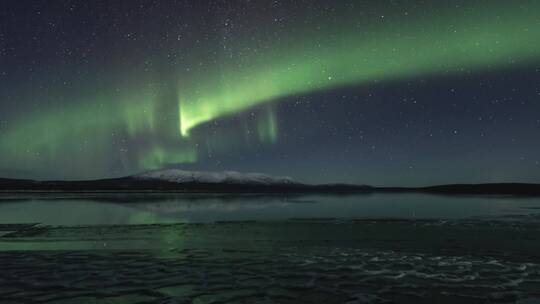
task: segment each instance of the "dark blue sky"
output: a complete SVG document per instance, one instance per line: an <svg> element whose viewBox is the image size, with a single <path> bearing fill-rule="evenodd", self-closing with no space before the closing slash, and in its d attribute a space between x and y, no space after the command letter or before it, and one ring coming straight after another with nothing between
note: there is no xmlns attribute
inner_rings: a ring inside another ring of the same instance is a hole
<svg viewBox="0 0 540 304"><path fill-rule="evenodd" d="M424 185L446 183L513 182L540 182L540 31L540 18L534 12L539 5L534 1L450 1L446 2L418 1L367 1L359 5L354 1L78 1L5 1L0 2L0 176L39 179L60 178L75 179L119 176L162 167L176 167L199 170L232 170L287 175L309 183L342 182L378 185ZM376 58L378 62L368 62L364 67L383 66L392 60L401 63L381 73L351 82L348 78L360 79L357 63L347 57L348 36L353 50L372 45L368 58ZM209 116L192 128L189 137L179 131L184 92L200 97L187 103L201 117ZM248 97L267 88L258 86L261 76L272 80L293 79L298 85L268 83L271 98L251 102ZM210 108L196 105L215 92L214 82L224 86ZM344 80L328 86L310 85L319 73L328 73L328 81ZM406 50L418 49L408 66ZM431 50L449 56L431 58ZM431 69L424 67L420 56L425 56ZM339 53L333 45L328 41L340 41ZM492 55L498 44L504 52ZM472 42L475 47L455 46ZM283 70L281 58L290 66Z"/></svg>

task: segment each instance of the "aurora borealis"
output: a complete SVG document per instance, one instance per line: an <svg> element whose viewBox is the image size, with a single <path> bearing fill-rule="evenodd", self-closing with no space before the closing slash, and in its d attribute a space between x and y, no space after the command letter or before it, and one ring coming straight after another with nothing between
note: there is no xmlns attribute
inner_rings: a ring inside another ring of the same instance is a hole
<svg viewBox="0 0 540 304"><path fill-rule="evenodd" d="M281 175L291 175L310 182L347 182L414 185L441 182L540 181L538 133L540 129L540 2L534 1L279 1L5 1L0 4L0 176L38 178L95 178L116 176L170 166L195 169L257 171Z"/></svg>
<svg viewBox="0 0 540 304"><path fill-rule="evenodd" d="M280 97L350 85L354 85L377 79L382 81L427 74L446 73L458 73L463 70L485 69L508 65L511 57L523 64L540 57L540 44L529 44L540 36L540 28L531 25L538 23L538 16L530 9L500 6L497 21L490 20L491 10L482 11L483 7L473 9L470 16L455 26L453 18L435 20L431 17L421 21L404 22L404 28L380 26L373 35L367 35L357 30L352 31L336 29L310 38L299 37L299 42L283 48L271 49L253 59L247 58L248 63L236 68L227 69L217 80L202 80L202 85L185 93L180 92L180 118L182 135L186 135L191 128L225 114L238 112L256 104L273 101Z"/></svg>

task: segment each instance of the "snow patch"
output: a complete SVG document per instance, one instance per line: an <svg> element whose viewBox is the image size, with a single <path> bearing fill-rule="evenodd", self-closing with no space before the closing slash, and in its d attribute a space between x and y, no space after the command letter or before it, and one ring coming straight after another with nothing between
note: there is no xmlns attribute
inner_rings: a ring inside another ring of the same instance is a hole
<svg viewBox="0 0 540 304"><path fill-rule="evenodd" d="M277 177L259 173L242 173L234 171L215 172L197 171L189 171L178 169L166 169L164 170L151 171L133 176L135 178L145 180L157 180L180 183L189 183L238 184L267 185L285 185L300 184L289 177Z"/></svg>

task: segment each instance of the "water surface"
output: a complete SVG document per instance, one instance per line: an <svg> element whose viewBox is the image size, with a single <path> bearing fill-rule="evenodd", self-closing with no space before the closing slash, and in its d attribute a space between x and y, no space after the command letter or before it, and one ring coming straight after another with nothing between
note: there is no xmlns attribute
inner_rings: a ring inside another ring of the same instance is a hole
<svg viewBox="0 0 540 304"><path fill-rule="evenodd" d="M343 219L366 218L442 219L458 219L470 217L491 217L521 215L540 213L540 198L530 198L471 196L444 196L421 194L382 194L339 196L325 195L289 196L232 195L124 194L69 194L56 194L38 197L34 195L5 196L0 199L0 223L40 223L48 225L87 225L177 223L181 222L196 223L206 223L220 221L274 221L303 218L328 218Z"/></svg>
<svg viewBox="0 0 540 304"><path fill-rule="evenodd" d="M442 196L415 194L385 194L338 196L325 195L289 196L232 195L126 194L105 193L40 195L28 194L0 196L0 257L5 263L0 264L0 298L11 303L278 303L481 303L539 303L540 297L540 200L536 198L469 196Z"/></svg>

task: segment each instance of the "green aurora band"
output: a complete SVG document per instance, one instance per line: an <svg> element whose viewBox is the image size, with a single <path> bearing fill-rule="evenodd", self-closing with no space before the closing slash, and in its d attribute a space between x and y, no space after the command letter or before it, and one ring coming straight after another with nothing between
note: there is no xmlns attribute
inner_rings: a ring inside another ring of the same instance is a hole
<svg viewBox="0 0 540 304"><path fill-rule="evenodd" d="M77 163L96 163L95 172L85 172L88 177L99 176L115 162L122 162L121 173L158 168L172 164L196 162L200 154L200 138L191 138L195 128L205 123L242 112L287 97L352 85L359 85L375 81L390 81L430 75L444 75L501 68L512 65L536 62L540 59L540 2L531 2L527 9L511 4L472 8L466 16L456 16L450 13L419 17L411 21L402 16L395 21L369 25L371 31L363 31L360 27L353 30L335 24L318 31L294 28L289 40L277 41L263 51L248 53L238 59L221 62L204 70L178 74L178 87L172 101L163 101L161 87L128 88L125 95L108 94L80 99L70 107L30 113L11 124L0 140L1 166L32 170L57 166L60 161L70 171L65 176L77 176ZM261 143L275 143L278 139L277 113L269 106L259 117L253 132ZM131 149L130 156L121 156L111 159L111 153L118 152L118 147ZM69 160L59 160L54 157L60 149L75 156Z"/></svg>
<svg viewBox="0 0 540 304"><path fill-rule="evenodd" d="M500 7L495 11L483 8L472 11L466 20L457 20L450 15L426 22L416 22L379 30L376 35L367 37L354 31L322 33L317 37L282 49L272 49L267 54L245 60L253 64L242 64L241 68L231 67L216 79L206 79L201 86L179 92L180 133L186 137L192 128L225 115L239 112L253 106L288 96L352 85L356 85L375 80L393 80L430 74L453 73L494 68L517 63L525 64L540 57L540 18L537 13L540 9L540 3L536 3L535 9L523 9L518 6Z"/></svg>

